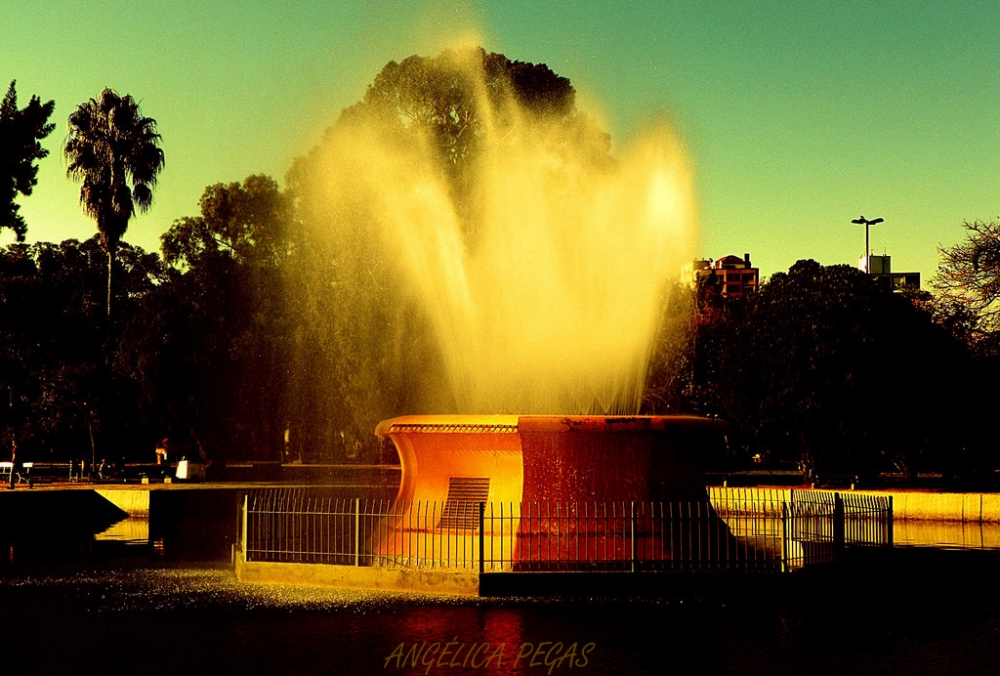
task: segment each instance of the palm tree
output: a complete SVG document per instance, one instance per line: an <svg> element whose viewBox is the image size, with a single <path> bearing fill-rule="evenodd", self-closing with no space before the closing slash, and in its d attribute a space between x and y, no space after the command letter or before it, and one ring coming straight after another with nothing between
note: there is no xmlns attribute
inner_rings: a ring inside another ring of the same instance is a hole
<svg viewBox="0 0 1000 676"><path fill-rule="evenodd" d="M112 89L106 87L99 97L81 104L68 118L69 135L63 152L68 161L67 176L81 182L80 202L85 213L95 220L108 261L107 318L110 327L116 249L124 234L135 211L146 212L152 203L152 190L165 161L154 119L141 116L137 102L130 95L120 96Z"/></svg>

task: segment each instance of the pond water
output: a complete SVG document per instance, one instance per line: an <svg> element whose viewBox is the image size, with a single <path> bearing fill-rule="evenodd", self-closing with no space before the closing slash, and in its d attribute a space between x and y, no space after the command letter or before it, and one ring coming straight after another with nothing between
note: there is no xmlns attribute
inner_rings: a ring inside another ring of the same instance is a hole
<svg viewBox="0 0 1000 676"><path fill-rule="evenodd" d="M959 549L987 549L1000 550L1000 523L968 522L941 522L937 521L897 520L894 524L893 532L895 544L903 546L932 547Z"/></svg>
<svg viewBox="0 0 1000 676"><path fill-rule="evenodd" d="M852 674L991 673L1000 658L1000 604L991 582L996 560L970 567L960 562L912 562L929 577L915 582L911 570L878 569L871 576L799 577L793 585L762 586L750 579L742 592L679 594L670 598L484 599L243 583L225 566L177 566L160 562L154 555L80 564L13 566L0 575L0 633L8 648L2 673L21 674L376 674Z"/></svg>
<svg viewBox="0 0 1000 676"><path fill-rule="evenodd" d="M941 526L935 530L896 523L896 543L942 546L901 546L887 560L819 574L798 573L778 579L750 577L682 589L668 597L485 599L244 583L237 580L227 562L200 563L183 554L211 551L179 540L174 530L135 516L100 533L9 539L0 561L0 633L7 647L0 674L443 674L964 674L993 673L1000 662L1000 590L994 581L1000 558L991 529Z"/></svg>

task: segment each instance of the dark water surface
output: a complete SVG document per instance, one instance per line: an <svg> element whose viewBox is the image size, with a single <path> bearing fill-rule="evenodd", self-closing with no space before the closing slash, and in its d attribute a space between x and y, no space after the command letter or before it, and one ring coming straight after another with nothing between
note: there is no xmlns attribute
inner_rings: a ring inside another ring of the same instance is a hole
<svg viewBox="0 0 1000 676"><path fill-rule="evenodd" d="M151 503L151 517L124 519L102 531L67 521L78 509L23 510L8 495L0 542L0 674L170 674L174 676L284 674L563 674L1000 674L1000 550L990 548L991 534L931 534L931 541L961 548L901 547L876 560L863 560L815 574L806 571L778 578L730 578L679 584L671 593L655 598L576 598L482 599L240 583L227 562L236 529L234 504L223 491L166 492ZM926 534L916 533L914 543L923 543Z"/></svg>
<svg viewBox="0 0 1000 676"><path fill-rule="evenodd" d="M476 599L241 583L226 567L179 567L132 560L85 566L45 566L6 570L0 577L0 631L5 649L1 674L762 674L988 674L1000 670L1000 614L994 593L968 586L971 580L882 576L861 584L849 578L821 579L763 593L679 596L667 599ZM944 570L933 564L917 567L933 577Z"/></svg>

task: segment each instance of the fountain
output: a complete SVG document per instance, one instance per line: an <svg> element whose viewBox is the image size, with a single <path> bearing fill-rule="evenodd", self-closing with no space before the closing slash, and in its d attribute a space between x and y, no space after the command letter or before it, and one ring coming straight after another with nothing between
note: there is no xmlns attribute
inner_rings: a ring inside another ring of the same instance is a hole
<svg viewBox="0 0 1000 676"><path fill-rule="evenodd" d="M610 522L631 523L631 542L644 542L642 553L663 561L682 553L685 558L703 558L709 553L700 543L720 538L720 525L707 500L700 456L721 440L727 427L721 421L691 416L643 416L625 417L530 415L516 416L400 416L380 423L375 435L393 440L401 461L402 475L396 502L400 507L390 528L381 532L374 548L387 560L415 560L419 549L441 552L452 542L457 543L444 559L465 560L465 552L474 551L479 533L484 540L484 555L508 568L561 570L570 556L578 566L582 544L586 562L603 559L603 566L637 558ZM687 505L688 517L672 520L675 529L671 536L650 521L659 505L661 521L663 507ZM704 506L697 519L691 519L691 504ZM640 532L636 532L636 504L642 512ZM609 506L618 511L613 520L607 520ZM694 536L699 546L684 545ZM731 543L726 532L720 539ZM427 509L435 510L428 520Z"/></svg>
<svg viewBox="0 0 1000 676"><path fill-rule="evenodd" d="M345 111L317 148L295 165L288 178L300 201L302 258L289 281L290 296L306 308L299 391L319 391L329 415L343 415L357 436L367 436L379 421L401 413L634 415L639 412L649 360L660 326L665 295L693 257L695 211L689 168L682 148L666 124L646 131L614 155L607 136L590 117L575 108L573 87L546 67L513 62L481 50L455 50L432 59L414 57L386 66L361 103ZM539 84L540 95L556 101L547 108L509 81L518 78Z"/></svg>
<svg viewBox="0 0 1000 676"><path fill-rule="evenodd" d="M448 51L433 59L414 57L385 66L360 104L345 111L312 154L289 173L301 202L304 247L316 263L297 278L316 307L312 344L335 348L309 361L309 374L321 373L324 359L337 360L325 381L340 388L330 408L341 407L358 426L381 419L375 435L393 440L402 463L399 503L495 503L500 504L706 500L697 451L719 432L713 421L691 417L637 416L667 290L693 256L694 212L690 173L679 143L665 124L646 132L614 156L608 138L588 116L576 110L573 87L547 69L476 49ZM451 413L394 417L400 410Z"/></svg>

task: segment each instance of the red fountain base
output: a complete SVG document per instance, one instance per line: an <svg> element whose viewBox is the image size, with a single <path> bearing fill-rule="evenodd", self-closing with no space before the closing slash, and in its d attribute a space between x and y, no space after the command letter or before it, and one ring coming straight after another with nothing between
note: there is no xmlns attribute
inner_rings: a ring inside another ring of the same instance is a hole
<svg viewBox="0 0 1000 676"><path fill-rule="evenodd" d="M424 415L393 418L377 425L376 436L391 438L398 451L402 470L398 501L479 500L489 502L660 501L693 501L706 499L701 457L722 440L724 422L692 416L649 416L617 417L595 416L516 415ZM450 497L464 488L468 489L466 497Z"/></svg>
<svg viewBox="0 0 1000 676"><path fill-rule="evenodd" d="M400 416L378 424L376 435L391 438L399 454L402 472L397 502L406 512L378 547L388 557L412 558L415 546L431 552L453 547L473 552L480 525L479 503L488 503L489 522L483 521L487 560L509 562L516 568L553 561L559 566L571 555L577 561L634 559L636 542L662 552L670 546L658 535L625 538L609 537L604 529L611 528L608 514L641 508L643 516L665 504L696 503L709 509L700 459L724 442L725 424L715 420L690 416L611 416L491 415ZM629 516L634 527L636 513Z"/></svg>

